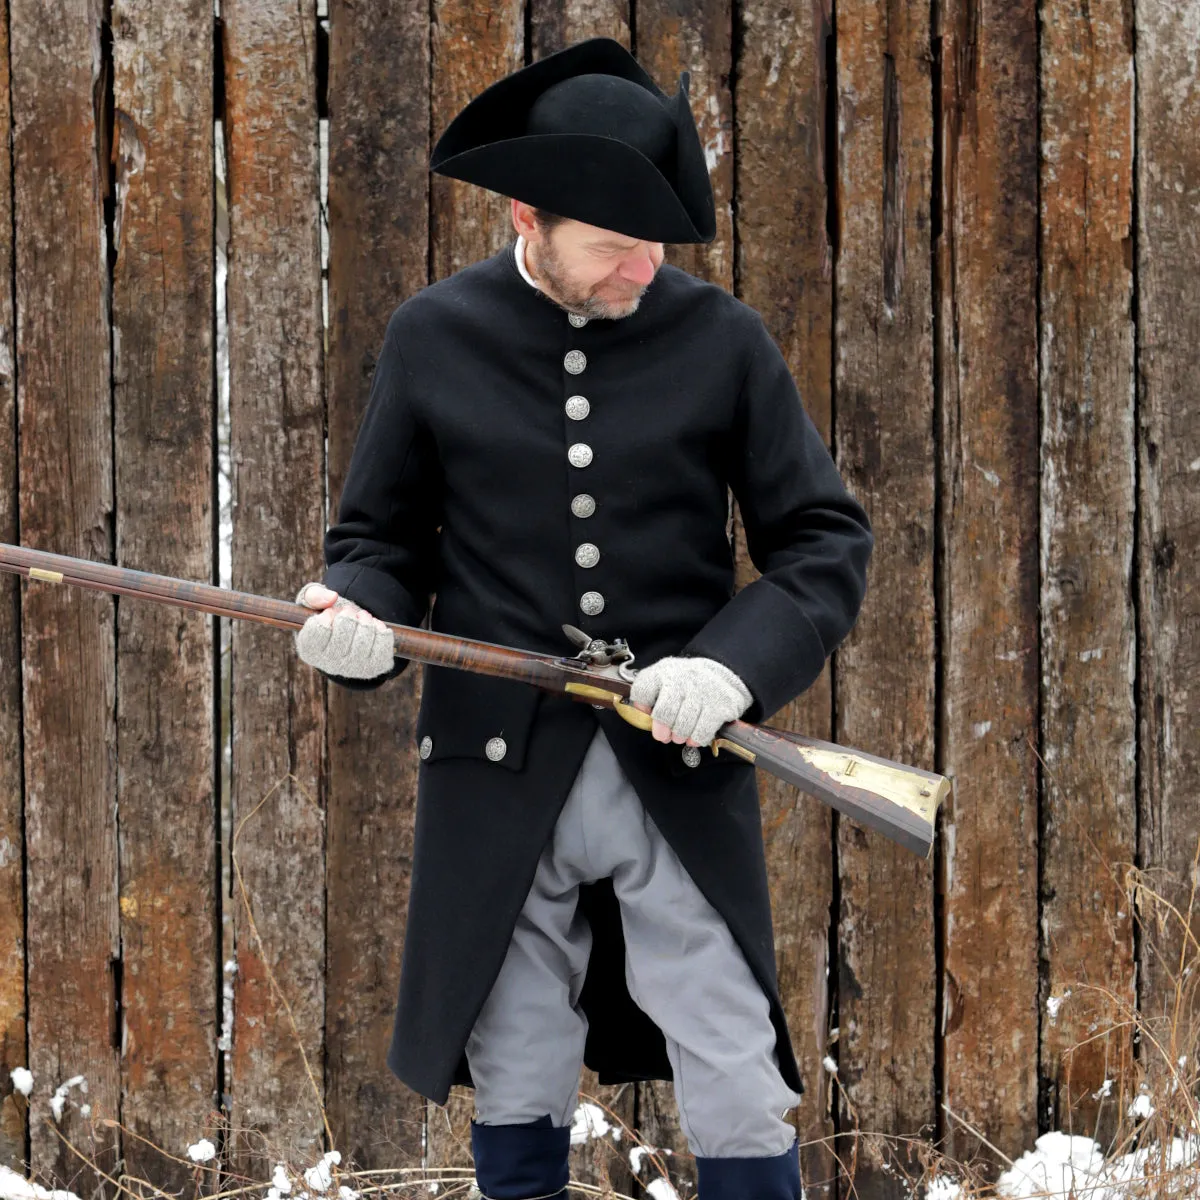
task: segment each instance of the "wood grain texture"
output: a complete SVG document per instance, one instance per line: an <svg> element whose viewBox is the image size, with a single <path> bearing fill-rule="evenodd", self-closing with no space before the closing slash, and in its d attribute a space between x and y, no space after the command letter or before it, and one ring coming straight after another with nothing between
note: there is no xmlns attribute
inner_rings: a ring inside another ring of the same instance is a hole
<svg viewBox="0 0 1200 1200"><path fill-rule="evenodd" d="M366 1169L420 1162L426 1103L399 1082L385 1064L396 1000L412 857L412 832L417 766L413 734L420 697L420 668L412 664L396 681L364 694L327 684L329 732L329 800L326 879L329 931L326 1013L328 1112L336 1144L345 1157ZM329 211L330 226L328 399L329 519L333 520L387 322L394 307L427 283L429 91L428 7L411 2L387 6L336 4L331 7Z"/></svg>
<svg viewBox="0 0 1200 1200"><path fill-rule="evenodd" d="M14 576L0 581L0 778L0 1164L19 1171L25 1156L27 1103L11 1084L11 1070L26 1065L26 1037L23 788L21 752L21 684L20 579ZM11 289L0 288L0 430L0 540L16 543L18 535L15 345L14 313ZM0 21L0 137L11 146L11 122L8 23ZM11 230L13 201L10 175L0 179L0 229ZM12 279L14 246L10 237L0 238L0 279Z"/></svg>
<svg viewBox="0 0 1200 1200"><path fill-rule="evenodd" d="M1200 356L1200 275L1197 271L1200 192L1200 94L1195 49L1200 40L1200 2L1168 5L1155 1L1136 6L1137 84L1137 252L1139 527L1137 564L1140 636L1140 852L1151 883L1177 902L1187 904L1197 885L1194 863L1200 844L1200 687L1200 527L1197 523L1197 482L1200 478ZM1154 913L1147 906L1140 967L1142 1011L1173 1063L1176 1052L1166 1031L1177 1016L1175 980L1180 964L1181 927L1172 920L1164 937L1156 928ZM1156 1080L1166 1077L1169 1066L1151 1046L1142 1045L1143 1064ZM1180 980L1182 997L1196 994L1194 980ZM1200 915L1192 913L1191 937L1200 936Z"/></svg>
<svg viewBox="0 0 1200 1200"><path fill-rule="evenodd" d="M207 0L123 0L113 10L116 191L113 297L116 541L119 564L200 581L213 578L213 429L212 26ZM217 1089L217 986L213 619L198 613L124 599L118 603L117 675L123 1033L122 1120L135 1135L124 1147L127 1170L164 1188L184 1188L194 1179L189 1165L161 1156L139 1137L177 1154L204 1131Z"/></svg>
<svg viewBox="0 0 1200 1200"><path fill-rule="evenodd" d="M324 518L324 424L315 69L316 18L312 2L294 3L229 0L223 5L230 235L227 278L233 523L232 587L290 599L304 582L321 577ZM268 627L235 621L232 631L232 791L235 859L248 893L248 906L234 883L236 958L231 1093L237 1164L262 1169L261 1152L306 1165L322 1148L325 910L323 754L325 727L320 677L297 658L292 637Z"/></svg>
<svg viewBox="0 0 1200 1200"><path fill-rule="evenodd" d="M1136 1001L1131 907L1123 893L1124 865L1134 861L1136 850L1133 556L1134 528L1134 353L1132 312L1133 58L1127 7L1118 2L1080 5L1073 0L1050 0L1043 9L1041 55L1041 282L1040 286L1042 751L1044 756L1042 845L1043 1017L1040 1061L1047 1085L1050 1127L1110 1140L1120 1109L1092 1098L1106 1079L1120 1079L1132 1056L1129 1027L1119 1022Z"/></svg>
<svg viewBox="0 0 1200 1200"><path fill-rule="evenodd" d="M36 1080L31 1117L33 1165L81 1195L99 1182L57 1137L48 1104L56 1086L77 1075L86 1077L87 1093L72 1089L59 1129L104 1169L112 1167L117 1149L112 1132L81 1117L80 1104L90 1104L93 1117L118 1115L119 1098L115 978L119 968L115 735L114 600L109 596L33 583L24 591L22 612L30 1065ZM20 531L26 545L107 561L113 558L112 448L107 256L104 202L108 181L107 145L93 97L105 92L99 13L92 3L55 4L20 0L10 5L15 213Z"/></svg>
<svg viewBox="0 0 1200 1200"><path fill-rule="evenodd" d="M836 656L836 741L930 770L935 766L935 726L933 344L930 256L933 98L928 54L929 5L857 0L839 5L837 51L839 252L836 267L836 441L842 478L868 511L876 537L866 598L854 631ZM838 919L838 1079L842 1130L929 1138L936 1132L935 1031L937 972L933 919L933 865L845 819L838 821L840 904ZM857 1153L854 1189L863 1200L909 1196L903 1175L921 1171L897 1146L847 1138L840 1147L844 1161ZM892 1167L893 1153L902 1160L903 1174Z"/></svg>
<svg viewBox="0 0 1200 1200"><path fill-rule="evenodd" d="M528 0L532 43L531 55L533 62L585 39L602 36L611 37L628 48L630 44L630 0Z"/></svg>
<svg viewBox="0 0 1200 1200"><path fill-rule="evenodd" d="M828 443L831 437L832 260L826 221L830 195L825 170L825 113L831 8L826 2L785 9L762 0L742 3L735 95L736 295L760 312L788 363L807 411ZM801 1166L807 1194L817 1200L835 1195L830 1080L822 1062L830 1049L828 949L833 889L832 815L829 809L790 786L759 773L780 989L805 1090L794 1116L802 1145ZM831 734L831 682L828 668L805 694L774 717L769 724L823 738ZM755 578L738 518L734 529L739 587Z"/></svg>
<svg viewBox="0 0 1200 1200"><path fill-rule="evenodd" d="M1010 1157L1032 1144L1037 1134L1038 1007L1038 784L1037 780L1038 426L1036 358L1037 234L1036 13L1032 2L1016 0L984 15L977 0L945 0L934 11L942 65L942 231L936 261L942 454L941 535L945 554L941 579L944 772L954 778L955 793L945 812L946 919L944 992L945 1102ZM948 1144L956 1157L990 1156L975 1137L951 1121Z"/></svg>
<svg viewBox="0 0 1200 1200"><path fill-rule="evenodd" d="M432 128L436 140L460 110L483 89L524 65L525 33L523 0L506 0L483 9L469 0L435 0L432 30L433 77L432 82ZM508 198L475 185L434 174L430 176L432 280L442 279L471 263L491 255L515 237Z"/></svg>
<svg viewBox="0 0 1200 1200"><path fill-rule="evenodd" d="M681 5L671 0L641 0L636 10L638 60L668 97L677 93L681 71L690 71L689 98L713 188L717 223L716 239L708 244L669 245L665 258L672 264L731 290L733 286L733 245L732 212L734 158L732 101L730 82L732 71L732 6L729 0L706 0L702 3Z"/></svg>
<svg viewBox="0 0 1200 1200"><path fill-rule="evenodd" d="M678 89L680 71L690 71L689 99L709 171L717 217L717 237L709 244L668 245L665 249L665 261L733 292L733 129L730 81L732 70L732 7L728 0L706 0L702 3L682 5L665 0L642 0L636 6L637 58L665 94L672 97ZM638 1106L638 1130L650 1145L672 1153L664 1159L673 1183L680 1196L695 1192L695 1164L679 1126L678 1111L671 1083L641 1084Z"/></svg>

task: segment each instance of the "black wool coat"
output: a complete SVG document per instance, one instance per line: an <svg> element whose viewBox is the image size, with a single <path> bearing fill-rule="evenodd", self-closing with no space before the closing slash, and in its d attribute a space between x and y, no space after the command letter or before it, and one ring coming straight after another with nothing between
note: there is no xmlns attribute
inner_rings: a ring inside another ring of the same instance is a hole
<svg viewBox="0 0 1200 1200"><path fill-rule="evenodd" d="M761 722L807 688L858 616L873 539L867 516L845 487L802 403L785 361L757 313L720 288L663 264L631 317L575 324L519 275L511 245L402 302L390 316L335 520L325 535L325 584L383 619L465 636L553 654L575 653L560 629L567 622L603 639L627 638L641 668L666 655L707 656L736 671L755 698L744 719ZM781 1069L791 1087L803 1090L778 994L755 768L732 755L704 753L699 766L612 714L514 682L426 666L414 747L421 746L411 893L389 1067L415 1091L443 1103L453 1082L470 1082L463 1046L499 970L535 868L599 721L640 798L702 892L724 917L769 1000ZM595 943L581 1002L590 1023L585 1058L605 1081L671 1077L662 1034L627 996L619 915L610 883L582 889ZM758 579L735 594L726 487L738 501ZM407 666L399 659L391 675L365 682L330 677L349 688L379 687ZM576 515L571 501L585 494L595 502L591 515ZM576 551L586 543L599 551L594 565L581 566Z"/></svg>

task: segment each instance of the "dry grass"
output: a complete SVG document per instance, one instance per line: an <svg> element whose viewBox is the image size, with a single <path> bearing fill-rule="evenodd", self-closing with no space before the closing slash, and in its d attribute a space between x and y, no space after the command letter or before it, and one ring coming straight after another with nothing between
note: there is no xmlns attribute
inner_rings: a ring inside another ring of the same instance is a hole
<svg viewBox="0 0 1200 1200"><path fill-rule="evenodd" d="M987 1177L990 1165L953 1160L929 1140L858 1129L852 1101L836 1076L831 1077L854 1127L839 1133L830 1148L839 1167L839 1191L856 1197L854 1180L864 1159L896 1178L898 1192L920 1198L930 1194L944 1200L981 1200L1013 1194L1081 1200L1189 1200L1200 1197L1200 958L1197 936L1200 880L1200 844L1189 877L1178 889L1183 901L1169 899L1171 888L1129 865L1109 872L1118 881L1142 932L1144 952L1156 956L1159 973L1170 982L1168 1011L1153 1016L1138 1012L1116 991L1081 982L1070 991L1104 1005L1112 1016L1097 1037L1124 1026L1133 1031L1142 1053L1108 1098L1116 1132L1096 1156L1110 1178L1100 1173L1013 1193ZM233 1128L223 1113L213 1112L204 1134L219 1150L212 1162L197 1164L154 1145L164 1164L183 1164L191 1170L196 1196L216 1200L266 1196L278 1163L291 1186L287 1200L309 1195L345 1200L344 1187L363 1197L464 1197L475 1194L471 1168L412 1162L388 1169L360 1170L352 1163L329 1165L331 1182L323 1193L305 1182L305 1173L317 1164L289 1164L286 1153L264 1141L260 1133ZM613 1111L587 1095L582 1098L604 1110L612 1127L621 1129L621 1141L597 1140L595 1158L601 1179L606 1177L605 1158L627 1165L632 1147L645 1150L638 1179L642 1186L672 1177L669 1158L641 1140ZM109 1175L93 1157L66 1138L55 1122L46 1122L74 1156L108 1186L107 1200L179 1200L152 1181L125 1173ZM237 836L285 780L281 780L239 823L232 846L233 871L249 930L263 964L271 962L258 931L237 856ZM1022 1178L1022 1162L1012 1163L985 1135L947 1108L947 1122L962 1126ZM146 1139L99 1111L91 1118L95 1131L118 1129L128 1144ZM570 1194L632 1200L612 1188L572 1181ZM268 964L266 973L303 1056L304 1050L286 998ZM335 1144L316 1079L305 1057L305 1067L323 1122L328 1147ZM1143 1091L1154 1099L1152 1114L1136 1116L1128 1101ZM1171 1161L1171 1150L1190 1138L1195 1148L1190 1162ZM234 1169L226 1152L236 1146L240 1171ZM63 1183L36 1180L50 1189Z"/></svg>

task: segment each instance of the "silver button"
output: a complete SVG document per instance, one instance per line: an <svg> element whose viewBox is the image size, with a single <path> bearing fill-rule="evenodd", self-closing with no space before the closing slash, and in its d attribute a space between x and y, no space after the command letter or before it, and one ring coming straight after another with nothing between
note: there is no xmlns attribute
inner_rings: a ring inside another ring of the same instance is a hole
<svg viewBox="0 0 1200 1200"><path fill-rule="evenodd" d="M581 328L588 323L588 318L584 316L571 312L568 316L569 323L576 328Z"/></svg>
<svg viewBox="0 0 1200 1200"><path fill-rule="evenodd" d="M701 761L701 752L699 748L694 746L685 746L682 751L682 759L686 766L693 768L698 767Z"/></svg>
<svg viewBox="0 0 1200 1200"><path fill-rule="evenodd" d="M597 547L590 543L583 543L576 548L575 555L575 561L582 568L592 568L599 562L600 553Z"/></svg>
<svg viewBox="0 0 1200 1200"><path fill-rule="evenodd" d="M507 748L505 740L500 737L494 737L489 739L485 746L485 753L488 759L495 762L504 758Z"/></svg>
<svg viewBox="0 0 1200 1200"><path fill-rule="evenodd" d="M580 469L587 466L593 461L593 451L589 445L582 443L575 443L568 449L568 457L570 464Z"/></svg>
<svg viewBox="0 0 1200 1200"><path fill-rule="evenodd" d="M596 507L596 502L592 496L586 493L577 495L571 500L571 510L576 517L587 518L594 514Z"/></svg>
<svg viewBox="0 0 1200 1200"><path fill-rule="evenodd" d="M432 751L433 745L432 737L425 735L421 740L419 747L419 755L422 760L428 759Z"/></svg>
<svg viewBox="0 0 1200 1200"><path fill-rule="evenodd" d="M566 414L573 420L579 421L584 419L589 415L590 409L589 401L583 395L574 395L567 399L565 406Z"/></svg>
<svg viewBox="0 0 1200 1200"><path fill-rule="evenodd" d="M580 608L587 616L596 616L603 611L605 604L604 595L595 591L587 591L580 597Z"/></svg>
<svg viewBox="0 0 1200 1200"><path fill-rule="evenodd" d="M567 372L573 375L577 375L583 372L586 367L587 362L585 354L578 350L572 350L567 353L564 359L564 366Z"/></svg>

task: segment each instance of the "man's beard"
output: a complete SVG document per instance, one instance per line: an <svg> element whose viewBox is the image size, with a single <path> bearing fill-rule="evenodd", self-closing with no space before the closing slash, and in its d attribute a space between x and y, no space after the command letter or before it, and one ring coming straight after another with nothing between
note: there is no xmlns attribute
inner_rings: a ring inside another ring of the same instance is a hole
<svg viewBox="0 0 1200 1200"><path fill-rule="evenodd" d="M548 238L534 247L527 245L527 253L532 253L535 276L539 275L553 294L550 298L570 311L589 318L618 319L631 315L637 310L642 296L649 284L640 286L636 293L624 300L616 302L579 290L566 275L553 243Z"/></svg>

